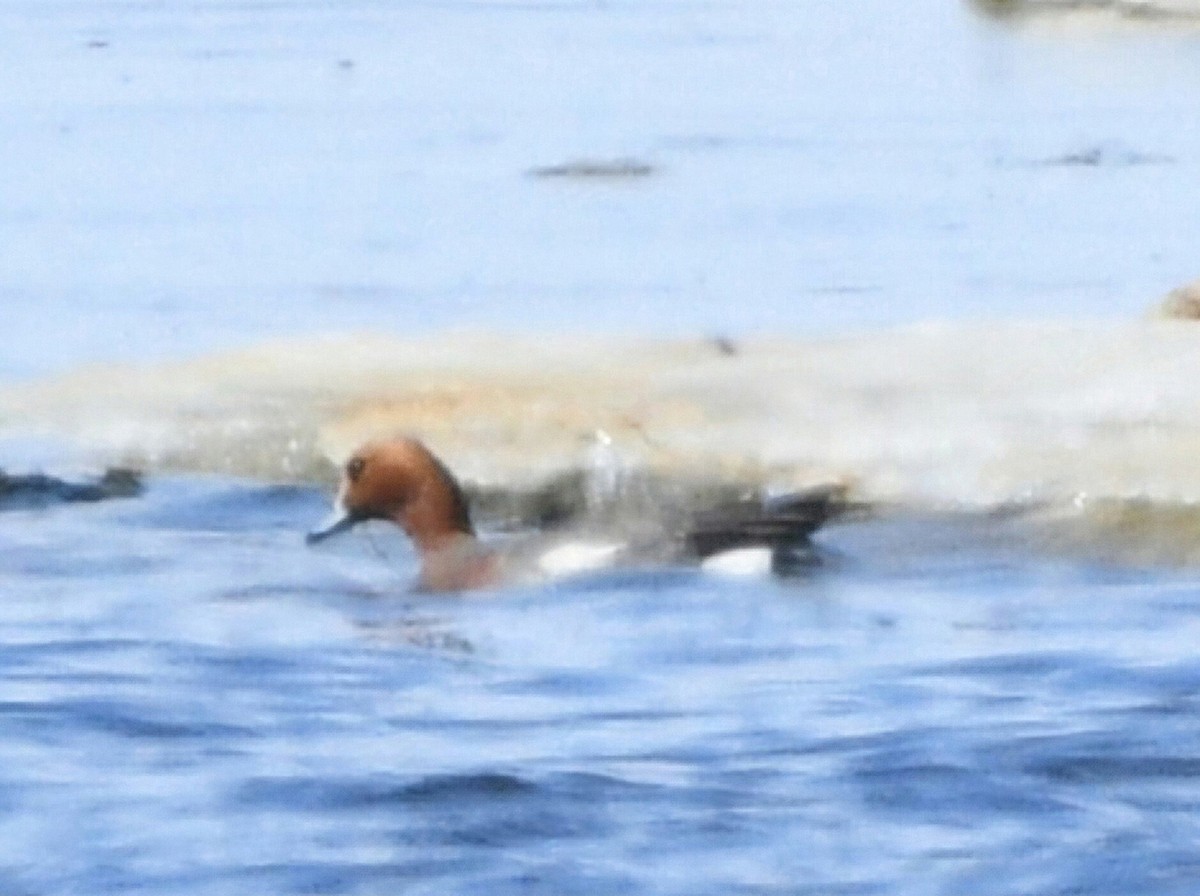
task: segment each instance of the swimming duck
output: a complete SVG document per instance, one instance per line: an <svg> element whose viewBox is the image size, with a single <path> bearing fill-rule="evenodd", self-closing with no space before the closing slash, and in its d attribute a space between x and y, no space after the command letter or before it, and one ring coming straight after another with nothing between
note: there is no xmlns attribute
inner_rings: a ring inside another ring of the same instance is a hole
<svg viewBox="0 0 1200 896"><path fill-rule="evenodd" d="M463 489L448 468L421 442L413 438L395 438L365 444L345 463L332 514L306 536L308 544L315 544L370 520L390 521L400 527L413 543L421 563L419 588L430 591L462 591L490 588L532 577L549 577L588 568L643 562L652 557L660 561L720 564L734 558L745 559L751 550L777 568L788 553L807 544L809 536L829 518L836 508L837 489L821 488L763 501L758 499L728 503L699 512L660 531L653 545L645 538L584 543L571 541L561 533L544 533L534 542L490 546L476 535Z"/></svg>

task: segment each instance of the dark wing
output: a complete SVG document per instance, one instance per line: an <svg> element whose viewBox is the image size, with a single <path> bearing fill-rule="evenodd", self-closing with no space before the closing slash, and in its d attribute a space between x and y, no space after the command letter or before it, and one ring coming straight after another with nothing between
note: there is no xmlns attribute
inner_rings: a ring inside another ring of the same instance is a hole
<svg viewBox="0 0 1200 896"><path fill-rule="evenodd" d="M684 538L688 552L702 559L724 551L750 547L767 547L776 551L802 546L807 543L809 536L840 511L843 504L843 488L836 486L823 486L799 492L767 498L757 497L723 504L695 513L685 526Z"/></svg>

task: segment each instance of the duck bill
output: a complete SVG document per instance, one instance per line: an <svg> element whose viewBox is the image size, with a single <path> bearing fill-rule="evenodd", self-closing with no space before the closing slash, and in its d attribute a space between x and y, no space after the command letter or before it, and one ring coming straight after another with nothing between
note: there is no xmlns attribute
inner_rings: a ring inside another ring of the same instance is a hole
<svg viewBox="0 0 1200 896"><path fill-rule="evenodd" d="M361 521L361 517L349 511L339 503L335 505L330 515L315 528L308 532L305 539L307 544L312 545L344 532L350 529Z"/></svg>

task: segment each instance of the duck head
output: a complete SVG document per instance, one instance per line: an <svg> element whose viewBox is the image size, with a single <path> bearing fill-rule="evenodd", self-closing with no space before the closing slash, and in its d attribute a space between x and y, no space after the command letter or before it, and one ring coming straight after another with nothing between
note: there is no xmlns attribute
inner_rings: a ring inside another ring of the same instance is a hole
<svg viewBox="0 0 1200 896"><path fill-rule="evenodd" d="M401 527L423 553L435 551L464 536L473 537L474 533L462 489L447 468L419 441L408 437L366 444L345 463L332 514L306 537L307 543L313 544L350 529L359 523L370 520L388 520Z"/></svg>

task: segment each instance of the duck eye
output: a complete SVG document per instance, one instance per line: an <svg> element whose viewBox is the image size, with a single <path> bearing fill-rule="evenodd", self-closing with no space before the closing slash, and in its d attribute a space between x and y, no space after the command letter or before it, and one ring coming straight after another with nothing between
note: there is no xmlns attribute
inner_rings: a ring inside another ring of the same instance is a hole
<svg viewBox="0 0 1200 896"><path fill-rule="evenodd" d="M347 477L351 482L356 481L363 471L366 462L361 458L357 457L350 460L346 465L345 472Z"/></svg>

